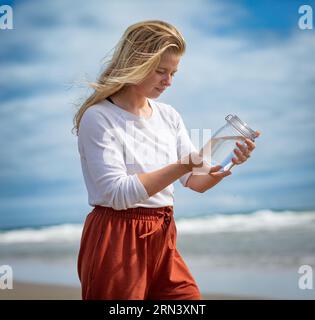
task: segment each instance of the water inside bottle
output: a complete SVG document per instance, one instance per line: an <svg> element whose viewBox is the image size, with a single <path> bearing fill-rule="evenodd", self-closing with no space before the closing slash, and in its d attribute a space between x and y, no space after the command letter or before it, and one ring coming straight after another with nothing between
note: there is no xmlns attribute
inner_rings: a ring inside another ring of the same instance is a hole
<svg viewBox="0 0 315 320"><path fill-rule="evenodd" d="M233 157L237 157L236 156L233 149L237 148L236 142L238 141L242 143L246 140L243 136L224 136L222 137L217 137L210 139L206 145L202 148L201 153L206 161L211 162L211 166L221 165L222 167L219 171L225 171L230 169L235 164L231 161Z"/></svg>

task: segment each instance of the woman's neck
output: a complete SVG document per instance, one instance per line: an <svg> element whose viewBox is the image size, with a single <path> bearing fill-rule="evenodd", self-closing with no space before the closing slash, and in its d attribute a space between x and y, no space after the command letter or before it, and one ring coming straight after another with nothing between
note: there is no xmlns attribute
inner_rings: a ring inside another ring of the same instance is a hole
<svg viewBox="0 0 315 320"><path fill-rule="evenodd" d="M110 96L115 104L123 109L127 111L135 114L139 116L147 116L150 109L150 107L146 97L142 95L137 92L130 86L127 87L122 89L116 93Z"/></svg>

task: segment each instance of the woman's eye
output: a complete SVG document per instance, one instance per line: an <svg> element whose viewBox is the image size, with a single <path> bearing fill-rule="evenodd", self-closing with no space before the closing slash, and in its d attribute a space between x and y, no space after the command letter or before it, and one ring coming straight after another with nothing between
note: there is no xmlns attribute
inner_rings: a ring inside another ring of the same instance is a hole
<svg viewBox="0 0 315 320"><path fill-rule="evenodd" d="M159 74L164 74L164 72L162 71L157 71L159 70L155 71ZM171 76L174 77L175 75L175 73L172 73Z"/></svg>

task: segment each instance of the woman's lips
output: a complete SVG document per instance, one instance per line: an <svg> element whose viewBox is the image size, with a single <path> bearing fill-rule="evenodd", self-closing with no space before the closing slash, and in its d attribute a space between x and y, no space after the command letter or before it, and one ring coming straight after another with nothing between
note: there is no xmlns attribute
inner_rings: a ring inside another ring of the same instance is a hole
<svg viewBox="0 0 315 320"><path fill-rule="evenodd" d="M156 88L159 92L163 92L165 89Z"/></svg>

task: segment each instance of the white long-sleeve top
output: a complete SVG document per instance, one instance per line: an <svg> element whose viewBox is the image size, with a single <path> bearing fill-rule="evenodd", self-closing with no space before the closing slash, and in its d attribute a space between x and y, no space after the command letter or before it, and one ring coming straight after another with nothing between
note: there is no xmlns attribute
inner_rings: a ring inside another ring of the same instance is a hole
<svg viewBox="0 0 315 320"><path fill-rule="evenodd" d="M88 108L83 115L80 123L78 137L78 147L83 175L88 194L88 203L92 206L99 205L113 208L117 210L138 207L160 207L174 204L174 188L172 183L161 191L149 197L143 185L139 179L136 173L146 173L159 169L180 159L196 150L190 139L182 118L172 106L149 99L148 100L153 111L151 117L147 119L142 116L138 116L119 107L105 99L105 100ZM185 186L191 172L180 177L180 182Z"/></svg>

